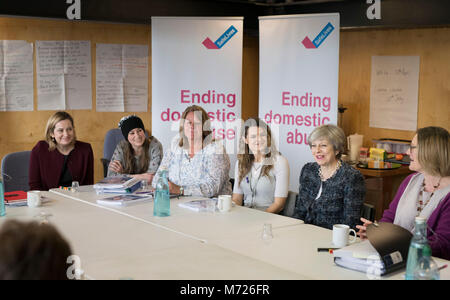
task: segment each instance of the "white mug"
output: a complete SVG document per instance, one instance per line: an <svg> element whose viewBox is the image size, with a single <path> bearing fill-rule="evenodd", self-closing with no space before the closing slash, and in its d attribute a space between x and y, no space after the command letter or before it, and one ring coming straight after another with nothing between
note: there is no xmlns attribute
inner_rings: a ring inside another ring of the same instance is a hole
<svg viewBox="0 0 450 300"><path fill-rule="evenodd" d="M32 191L28 191L27 194L27 203L28 207L38 207L42 204L41 197L41 192L38 190L34 190Z"/></svg>
<svg viewBox="0 0 450 300"><path fill-rule="evenodd" d="M220 212L226 212L230 211L231 207L231 195L219 195L218 197L218 201L217 206Z"/></svg>
<svg viewBox="0 0 450 300"><path fill-rule="evenodd" d="M349 242L351 243L355 242L357 238L355 229L349 229L351 228L347 225L341 224L335 224L337 225L333 225L333 245L338 248L344 247L344 246L348 245ZM354 236L352 240L349 241L349 233L353 232Z"/></svg>

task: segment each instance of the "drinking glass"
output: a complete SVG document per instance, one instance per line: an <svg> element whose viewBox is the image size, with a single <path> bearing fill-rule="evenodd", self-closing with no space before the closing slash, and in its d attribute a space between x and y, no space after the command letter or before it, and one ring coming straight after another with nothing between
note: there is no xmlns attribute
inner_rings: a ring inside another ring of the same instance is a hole
<svg viewBox="0 0 450 300"><path fill-rule="evenodd" d="M143 191L147 191L148 189L148 184L147 180L141 180L141 190Z"/></svg>
<svg viewBox="0 0 450 300"><path fill-rule="evenodd" d="M269 240L273 239L272 228L272 224L268 223L266 223L263 225L262 238L265 241L271 241Z"/></svg>
<svg viewBox="0 0 450 300"><path fill-rule="evenodd" d="M71 191L74 192L78 191L80 186L78 181L72 181L72 187Z"/></svg>
<svg viewBox="0 0 450 300"><path fill-rule="evenodd" d="M206 212L209 214L215 214L216 206L216 201L213 199L211 199L206 202Z"/></svg>

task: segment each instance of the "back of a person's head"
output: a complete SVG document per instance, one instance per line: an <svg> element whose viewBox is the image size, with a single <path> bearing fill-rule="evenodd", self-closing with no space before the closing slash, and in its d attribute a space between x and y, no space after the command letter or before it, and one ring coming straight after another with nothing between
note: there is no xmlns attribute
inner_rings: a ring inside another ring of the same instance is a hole
<svg viewBox="0 0 450 300"><path fill-rule="evenodd" d="M0 229L0 280L67 280L67 258L72 254L69 244L61 235L54 226L47 224L40 224L36 222L21 222L13 220L9 220L4 223Z"/></svg>

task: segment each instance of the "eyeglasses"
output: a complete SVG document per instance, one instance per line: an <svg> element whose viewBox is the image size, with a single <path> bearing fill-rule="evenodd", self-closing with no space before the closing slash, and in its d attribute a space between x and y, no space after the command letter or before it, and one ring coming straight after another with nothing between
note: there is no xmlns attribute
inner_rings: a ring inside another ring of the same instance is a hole
<svg viewBox="0 0 450 300"><path fill-rule="evenodd" d="M417 146L413 146L411 143L409 147L410 147L410 150L417 149Z"/></svg>

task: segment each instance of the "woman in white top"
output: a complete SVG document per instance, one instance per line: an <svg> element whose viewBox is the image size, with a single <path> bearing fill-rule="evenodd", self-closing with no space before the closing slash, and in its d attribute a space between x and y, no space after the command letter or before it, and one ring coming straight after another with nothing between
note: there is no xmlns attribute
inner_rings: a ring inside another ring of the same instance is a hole
<svg viewBox="0 0 450 300"><path fill-rule="evenodd" d="M212 135L209 116L205 110L199 106L193 105L187 108L183 113L180 121L179 136L175 138L170 149L167 150L160 165L159 170L164 169L168 171L169 188L171 193L177 194L194 196L213 197L224 194L231 195L231 184L229 180L230 161L223 145L213 139ZM155 188L159 178L159 171L152 182Z"/></svg>
<svg viewBox="0 0 450 300"><path fill-rule="evenodd" d="M278 152L274 143L272 143L272 136L269 126L263 121L256 118L250 118L244 124L242 131L242 137L240 143L238 157L235 168L235 182L232 199L236 204L258 209L273 213L279 213L284 207L288 193L289 185L289 165L287 159Z"/></svg>

